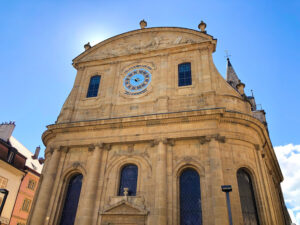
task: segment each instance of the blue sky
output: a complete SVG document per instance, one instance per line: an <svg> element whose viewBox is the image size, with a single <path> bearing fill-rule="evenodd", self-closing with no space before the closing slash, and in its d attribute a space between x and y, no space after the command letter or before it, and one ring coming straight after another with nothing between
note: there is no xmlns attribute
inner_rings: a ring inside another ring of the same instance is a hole
<svg viewBox="0 0 300 225"><path fill-rule="evenodd" d="M38 144L42 146L41 135L45 130L46 125L54 123L59 113L61 107L72 87L76 73L75 69L71 66L72 59L83 51L83 45L89 41L93 45L105 39L118 34L139 28L139 21L144 18L148 23L148 27L163 26L176 26L196 29L200 21L204 20L207 24L207 32L218 39L217 49L214 55L214 61L220 73L225 76L226 63L224 50L230 50L232 64L241 80L246 84L246 90L249 95L253 88L257 103L261 104L266 113L271 138L274 146L286 146L291 143L294 147L300 144L300 119L299 115L300 107L300 93L299 89L300 79L299 69L300 55L299 37L300 25L300 2L295 0L285 1L267 1L257 0L247 1L217 0L205 1L201 0L195 1L190 0L182 1L175 0L159 1L155 0L149 1L118 0L112 1L62 1L42 1L16 1L1 1L0 10L0 76L1 84L0 93L1 99L0 122L9 121L16 121L16 128L13 135L28 148L33 151Z"/></svg>

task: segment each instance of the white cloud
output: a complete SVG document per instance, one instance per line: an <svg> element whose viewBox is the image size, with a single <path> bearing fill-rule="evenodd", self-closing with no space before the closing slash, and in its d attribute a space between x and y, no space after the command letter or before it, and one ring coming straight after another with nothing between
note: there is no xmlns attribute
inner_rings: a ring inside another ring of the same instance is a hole
<svg viewBox="0 0 300 225"><path fill-rule="evenodd" d="M300 145L289 144L284 146L278 146L274 147L275 152L277 156L284 178L284 180L281 185L284 197L287 204L288 210L291 216L292 221L300 225Z"/></svg>

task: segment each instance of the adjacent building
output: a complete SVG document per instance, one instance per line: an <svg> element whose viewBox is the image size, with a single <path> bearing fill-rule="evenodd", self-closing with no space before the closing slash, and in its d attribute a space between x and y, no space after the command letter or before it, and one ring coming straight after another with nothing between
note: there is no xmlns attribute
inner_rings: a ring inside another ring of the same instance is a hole
<svg viewBox="0 0 300 225"><path fill-rule="evenodd" d="M280 184L283 178L269 135L264 111L256 109L255 99L244 92L244 85L238 77L228 58L226 80L221 76L214 64L212 55L216 48L217 40L206 32L206 23L200 22L198 30L174 27L162 27L146 28L147 22L141 21L141 29L127 32L110 38L92 47L89 43L85 45L85 51L73 60L73 65L78 72L72 89L62 108L55 124L49 125L42 137L45 147L45 165L42 172L42 179L29 221L29 225L125 225L228 225L231 217L234 225L290 225L290 220L282 196ZM228 200L224 191L230 191Z"/></svg>
<svg viewBox="0 0 300 225"><path fill-rule="evenodd" d="M23 225L27 224L27 219L38 184L43 162L43 159L37 159L39 148L37 150L35 155L34 155L16 139L12 135L15 125L15 124L11 122L9 123L4 123L0 124L0 189L2 190L0 198L0 224Z"/></svg>
<svg viewBox="0 0 300 225"><path fill-rule="evenodd" d="M26 157L26 162L24 170L25 174L21 183L13 211L9 225L26 225L28 216L31 209L35 193L37 189L43 164L43 160L38 158L40 148L38 147L34 155L24 146L17 140L11 135L10 141L13 147L15 147L20 153Z"/></svg>

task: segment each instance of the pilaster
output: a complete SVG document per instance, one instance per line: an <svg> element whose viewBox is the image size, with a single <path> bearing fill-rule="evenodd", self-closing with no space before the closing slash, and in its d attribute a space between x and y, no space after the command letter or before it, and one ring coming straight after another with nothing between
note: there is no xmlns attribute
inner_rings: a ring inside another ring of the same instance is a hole
<svg viewBox="0 0 300 225"><path fill-rule="evenodd" d="M220 143L225 143L225 137L221 136L217 134L218 135L213 135L209 137L208 146L209 153L210 171L209 178L210 176L211 193L212 211L211 224L215 224L213 225L219 224L228 225L228 216L225 195L221 189L221 185L224 185L223 173L221 157L220 150Z"/></svg>
<svg viewBox="0 0 300 225"><path fill-rule="evenodd" d="M157 145L156 164L156 172L155 181L156 185L155 196L155 209L154 213L156 220L156 224L163 225L167 225L167 146L168 140L164 138L162 138L154 140L153 145Z"/></svg>
<svg viewBox="0 0 300 225"><path fill-rule="evenodd" d="M75 224L87 225L92 224L94 208L95 206L95 201L97 194L97 188L99 173L101 162L102 151L103 151L105 145L102 143L98 143L100 144L91 145L87 148L90 153L88 158L87 166L88 164L86 179L86 190L84 194L83 203L82 202L81 212L78 212L78 219Z"/></svg>
<svg viewBox="0 0 300 225"><path fill-rule="evenodd" d="M51 196L49 193L51 193L55 179L60 158L61 152L59 147L55 147L48 150L50 151L51 157L48 164L43 177L43 181L41 185L34 212L33 211L32 217L30 223L32 225L42 225L48 222L49 217L46 217L47 210L49 205L49 201ZM50 153L45 153L48 154Z"/></svg>

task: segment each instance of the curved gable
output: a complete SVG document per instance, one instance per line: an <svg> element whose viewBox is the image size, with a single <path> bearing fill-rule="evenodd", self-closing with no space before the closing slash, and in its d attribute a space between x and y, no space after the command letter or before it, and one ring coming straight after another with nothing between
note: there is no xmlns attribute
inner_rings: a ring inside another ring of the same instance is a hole
<svg viewBox="0 0 300 225"><path fill-rule="evenodd" d="M148 28L144 29L136 30L118 35L99 43L81 54L73 60L74 64L78 63L91 61L104 59L109 58L129 55L142 53L146 53L151 51L170 48L190 44L202 43L205 42L212 43L215 50L216 44L216 39L213 39L213 37L204 33L194 30L184 28L164 27L159 28Z"/></svg>

